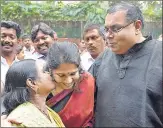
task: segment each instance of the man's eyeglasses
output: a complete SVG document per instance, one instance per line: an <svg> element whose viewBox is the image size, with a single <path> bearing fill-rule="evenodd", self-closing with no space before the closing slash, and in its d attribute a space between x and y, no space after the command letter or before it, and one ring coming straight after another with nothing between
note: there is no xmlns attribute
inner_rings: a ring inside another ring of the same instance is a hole
<svg viewBox="0 0 163 128"><path fill-rule="evenodd" d="M109 28L105 27L105 32L117 33L121 31L121 30L125 28L131 24L135 22L136 21L133 21L128 24L124 26L120 26L116 25L110 26Z"/></svg>

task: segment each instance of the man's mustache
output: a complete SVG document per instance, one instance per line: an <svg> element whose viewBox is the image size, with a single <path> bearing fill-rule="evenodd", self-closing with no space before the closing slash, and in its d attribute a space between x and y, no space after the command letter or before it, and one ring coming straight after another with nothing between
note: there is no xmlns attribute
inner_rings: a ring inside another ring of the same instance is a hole
<svg viewBox="0 0 163 128"><path fill-rule="evenodd" d="M88 49L95 49L97 48L93 46L89 46Z"/></svg>
<svg viewBox="0 0 163 128"><path fill-rule="evenodd" d="M1 46L8 46L13 47L13 43L12 42L8 42L2 41L1 44Z"/></svg>

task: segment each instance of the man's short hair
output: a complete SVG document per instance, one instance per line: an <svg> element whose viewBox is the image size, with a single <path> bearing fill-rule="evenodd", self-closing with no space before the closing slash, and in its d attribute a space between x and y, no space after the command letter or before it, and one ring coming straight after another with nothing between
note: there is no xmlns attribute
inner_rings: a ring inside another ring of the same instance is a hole
<svg viewBox="0 0 163 128"><path fill-rule="evenodd" d="M27 34L25 34L21 36L22 40L29 39L31 39L31 36Z"/></svg>
<svg viewBox="0 0 163 128"><path fill-rule="evenodd" d="M127 11L126 16L126 22L130 23L130 22L134 21L139 20L142 22L142 28L144 28L144 20L142 12L139 7L133 4L128 2L123 2L123 1L121 2L116 4L110 7L107 11L107 13L111 14L112 13L119 11Z"/></svg>
<svg viewBox="0 0 163 128"><path fill-rule="evenodd" d="M40 22L40 23L34 26L31 31L31 40L34 41L37 35L38 31L40 31L47 35L50 35L53 39L54 37L54 32L52 28L51 28L46 24L42 22Z"/></svg>
<svg viewBox="0 0 163 128"><path fill-rule="evenodd" d="M105 36L104 26L103 28L100 24L91 23L87 24L84 28L83 35L83 40L85 35L88 31L95 29L98 31L99 35L103 37L104 41L106 39Z"/></svg>
<svg viewBox="0 0 163 128"><path fill-rule="evenodd" d="M18 39L19 38L21 34L21 30L20 25L15 22L11 21L2 21L1 23L1 27L4 27L9 29L10 28L14 29L16 31L16 35Z"/></svg>

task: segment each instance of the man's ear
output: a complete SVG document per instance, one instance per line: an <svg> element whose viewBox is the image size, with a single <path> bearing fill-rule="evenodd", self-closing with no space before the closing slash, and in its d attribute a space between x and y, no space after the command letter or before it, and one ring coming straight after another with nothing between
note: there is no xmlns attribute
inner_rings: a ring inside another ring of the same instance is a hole
<svg viewBox="0 0 163 128"><path fill-rule="evenodd" d="M136 35L141 32L142 26L142 22L139 20L135 21L135 23Z"/></svg>
<svg viewBox="0 0 163 128"><path fill-rule="evenodd" d="M35 82L30 78L29 77L26 81L27 87L31 88L33 91L37 92L38 88Z"/></svg>
<svg viewBox="0 0 163 128"><path fill-rule="evenodd" d="M53 40L56 41L58 40L58 37L56 33L54 33L53 36Z"/></svg>

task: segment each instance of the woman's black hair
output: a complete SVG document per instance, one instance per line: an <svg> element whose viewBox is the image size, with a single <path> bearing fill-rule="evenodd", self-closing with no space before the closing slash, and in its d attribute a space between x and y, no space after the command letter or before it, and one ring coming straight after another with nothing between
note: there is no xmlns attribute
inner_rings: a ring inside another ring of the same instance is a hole
<svg viewBox="0 0 163 128"><path fill-rule="evenodd" d="M35 60L29 59L25 59L27 60L22 60L18 62L15 62L9 69L6 75L5 88L4 87L5 95L3 103L6 110L6 111L8 114L14 109L21 104L25 102L29 101L30 95L29 89L27 87L26 83L27 79L36 80L38 75L37 71L36 62Z"/></svg>
<svg viewBox="0 0 163 128"><path fill-rule="evenodd" d="M78 68L80 68L80 54L78 46L74 43L68 42L64 41L66 42L57 42L53 43L51 47L50 46L47 58L47 64L50 69L56 69L58 68L60 64L67 63L71 63L77 65Z"/></svg>

